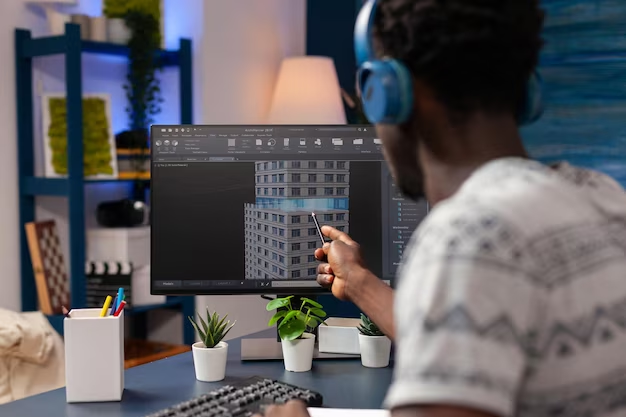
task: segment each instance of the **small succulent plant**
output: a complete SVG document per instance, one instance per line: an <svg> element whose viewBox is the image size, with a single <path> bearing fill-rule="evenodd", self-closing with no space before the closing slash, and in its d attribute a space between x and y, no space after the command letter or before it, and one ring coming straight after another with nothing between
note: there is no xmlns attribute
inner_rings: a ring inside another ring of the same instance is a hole
<svg viewBox="0 0 626 417"><path fill-rule="evenodd" d="M358 327L360 333L366 336L385 336L375 323L371 321L371 319L363 314L361 314L361 322Z"/></svg>
<svg viewBox="0 0 626 417"><path fill-rule="evenodd" d="M267 326L273 326L278 323L278 332L281 339L289 341L293 340L300 339L305 332L314 330L318 325L322 324L326 325L324 319L327 315L322 305L313 300L303 297L300 298L301 304L299 309L294 309L290 300L295 296L287 296L289 297L275 299L269 302L266 307L267 311L277 310L269 322Z"/></svg>
<svg viewBox="0 0 626 417"><path fill-rule="evenodd" d="M207 348L213 348L218 345L233 327L235 325L236 321L231 324L230 321L226 321L227 316L221 317L215 312L211 314L207 306L206 313L206 321L198 313L199 323L192 317L188 318L197 332L201 340Z"/></svg>

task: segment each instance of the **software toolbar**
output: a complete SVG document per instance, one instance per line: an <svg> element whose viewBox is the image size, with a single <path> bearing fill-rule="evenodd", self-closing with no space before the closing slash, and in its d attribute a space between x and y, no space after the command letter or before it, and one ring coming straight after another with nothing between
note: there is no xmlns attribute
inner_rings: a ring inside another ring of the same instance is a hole
<svg viewBox="0 0 626 417"><path fill-rule="evenodd" d="M297 155L301 159L313 159L320 156L349 155L355 160L380 159L382 142L376 135L376 131L371 125L357 126L318 127L260 126L223 127L217 126L152 126L153 162L225 162L255 160L260 157L278 159L287 155Z"/></svg>

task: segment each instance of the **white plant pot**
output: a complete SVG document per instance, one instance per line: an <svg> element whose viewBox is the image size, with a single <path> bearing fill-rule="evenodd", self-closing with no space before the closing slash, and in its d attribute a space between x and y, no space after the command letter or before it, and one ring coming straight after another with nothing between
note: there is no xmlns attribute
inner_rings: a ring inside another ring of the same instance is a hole
<svg viewBox="0 0 626 417"><path fill-rule="evenodd" d="M292 372L306 372L311 370L315 343L315 334L304 333L301 339L297 339L292 341L281 340L285 370Z"/></svg>
<svg viewBox="0 0 626 417"><path fill-rule="evenodd" d="M107 18L104 16L99 16L97 17L92 17L90 23L90 33L92 41L105 42L107 41Z"/></svg>
<svg viewBox="0 0 626 417"><path fill-rule="evenodd" d="M107 33L108 41L112 43L126 45L131 37L131 32L125 23L124 19L118 18L114 18L112 19L107 19Z"/></svg>
<svg viewBox="0 0 626 417"><path fill-rule="evenodd" d="M367 336L359 333L359 343L361 355L361 361L363 366L371 368L383 368L389 366L391 351L391 340L385 336Z"/></svg>
<svg viewBox="0 0 626 417"><path fill-rule="evenodd" d="M224 342L220 342L215 348L206 348L203 342L197 342L192 345L192 350L196 379L205 382L214 382L223 380L225 377L225 373L227 360L228 344Z"/></svg>

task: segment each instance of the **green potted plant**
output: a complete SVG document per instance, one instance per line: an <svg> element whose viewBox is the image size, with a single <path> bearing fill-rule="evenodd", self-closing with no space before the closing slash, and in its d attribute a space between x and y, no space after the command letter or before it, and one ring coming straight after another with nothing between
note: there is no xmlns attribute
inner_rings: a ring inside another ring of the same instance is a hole
<svg viewBox="0 0 626 417"><path fill-rule="evenodd" d="M266 307L267 311L277 310L270 320L268 326L278 325L278 333L281 340L285 370L292 372L306 372L311 370L315 343L315 336L313 332L319 325L324 323L325 312L322 305L313 300L304 297L300 298L300 305L297 309L292 305L293 296L278 298L269 302Z"/></svg>
<svg viewBox="0 0 626 417"><path fill-rule="evenodd" d="M358 327L359 333L359 344L362 364L366 367L375 368L383 368L388 366L390 361L391 347L391 340L383 334L383 333L371 319L363 314L361 314L361 322Z"/></svg>
<svg viewBox="0 0 626 417"><path fill-rule="evenodd" d="M198 322L192 317L188 317L201 340L193 344L192 349L196 379L205 382L212 382L224 380L227 360L228 344L222 340L233 327L236 322L231 323L226 320L228 315L221 317L215 312L211 314L207 306L206 313L206 320L198 313Z"/></svg>

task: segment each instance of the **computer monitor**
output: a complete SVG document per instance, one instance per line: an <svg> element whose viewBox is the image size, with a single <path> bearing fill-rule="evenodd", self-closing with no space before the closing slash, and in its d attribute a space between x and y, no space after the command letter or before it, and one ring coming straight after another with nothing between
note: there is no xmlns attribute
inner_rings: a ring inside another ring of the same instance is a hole
<svg viewBox="0 0 626 417"><path fill-rule="evenodd" d="M330 225L347 233L359 243L368 266L378 277L392 284L404 250L414 230L427 213L427 201L415 202L404 197L395 185L384 161L380 141L372 125L287 126L256 125L156 125L152 127L151 206L151 294L179 295L252 294L312 294L326 292L316 282L318 262L313 252L322 245L310 213L315 212L322 225Z"/></svg>

